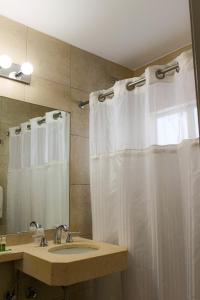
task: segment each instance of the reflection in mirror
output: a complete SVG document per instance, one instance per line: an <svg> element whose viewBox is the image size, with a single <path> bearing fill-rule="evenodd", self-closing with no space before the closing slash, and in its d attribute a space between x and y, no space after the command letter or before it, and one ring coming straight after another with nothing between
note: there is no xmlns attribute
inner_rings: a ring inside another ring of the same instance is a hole
<svg viewBox="0 0 200 300"><path fill-rule="evenodd" d="M55 227L59 224L69 224L69 156L70 114L65 112L46 107L1 97L0 98L0 233L12 233L24 231L28 231L30 222L34 219L46 229Z"/></svg>

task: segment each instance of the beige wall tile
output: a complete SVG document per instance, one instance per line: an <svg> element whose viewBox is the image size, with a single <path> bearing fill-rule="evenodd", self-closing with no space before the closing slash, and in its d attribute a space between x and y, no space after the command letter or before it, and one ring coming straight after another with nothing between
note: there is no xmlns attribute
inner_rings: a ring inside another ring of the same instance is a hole
<svg viewBox="0 0 200 300"><path fill-rule="evenodd" d="M104 67L101 58L98 57L80 49L72 46L71 49L71 87L81 89L87 91L93 91L97 89L103 88L106 81Z"/></svg>
<svg viewBox="0 0 200 300"><path fill-rule="evenodd" d="M63 42L44 34L32 29L28 29L27 50L27 59L33 64L34 68L34 75L65 85L69 86L70 77L70 46Z"/></svg>
<svg viewBox="0 0 200 300"><path fill-rule="evenodd" d="M88 185L71 185L70 192L70 224L71 228L76 231L80 231L82 236L92 236L92 231L91 214L90 193L90 186Z"/></svg>
<svg viewBox="0 0 200 300"><path fill-rule="evenodd" d="M106 89L112 86L115 80L124 77L126 68L122 68L120 72L120 67L101 58L78 48L72 46L71 49L71 87L91 92L97 90ZM125 77L129 77L133 73L127 70L127 73Z"/></svg>
<svg viewBox="0 0 200 300"><path fill-rule="evenodd" d="M89 184L89 139L87 138L72 135L71 138L71 143L70 164L70 176L71 184Z"/></svg>
<svg viewBox="0 0 200 300"><path fill-rule="evenodd" d="M65 86L36 76L32 76L32 81L30 86L26 86L25 89L25 101L40 105L42 105L54 108L61 109L68 111L70 109L69 106L69 89Z"/></svg>
<svg viewBox="0 0 200 300"><path fill-rule="evenodd" d="M14 81L3 78L0 77L0 96L4 96L10 98L21 100L24 100L25 96L25 85Z"/></svg>
<svg viewBox="0 0 200 300"><path fill-rule="evenodd" d="M82 109L80 109L78 105L80 101L87 101L89 98L89 94L86 92L71 88L71 101L72 99L71 108L71 134L74 135L78 135L84 137L89 137L89 105L86 106Z"/></svg>
<svg viewBox="0 0 200 300"><path fill-rule="evenodd" d="M6 54L8 55L12 58L14 63L21 63L25 61L26 59L26 41L27 27L19 23L13 21L2 16L0 16L0 54Z"/></svg>
<svg viewBox="0 0 200 300"><path fill-rule="evenodd" d="M31 118L37 117L40 116L44 116L46 112L54 110L54 108L49 108L45 106L37 105L31 105Z"/></svg>
<svg viewBox="0 0 200 300"><path fill-rule="evenodd" d="M134 72L131 70L127 69L127 68L115 63L105 60L104 61L105 67L106 73L107 73L109 78L114 79L112 80L112 84L117 80L121 80L126 78L130 78L134 76Z"/></svg>
<svg viewBox="0 0 200 300"><path fill-rule="evenodd" d="M8 98L2 97L2 112L6 113L7 119L8 122L10 118L12 123L12 119L13 117L16 118L17 116L17 114L21 114L25 116L30 116L31 110L31 105L28 103L23 101L19 101L14 99L10 99Z"/></svg>

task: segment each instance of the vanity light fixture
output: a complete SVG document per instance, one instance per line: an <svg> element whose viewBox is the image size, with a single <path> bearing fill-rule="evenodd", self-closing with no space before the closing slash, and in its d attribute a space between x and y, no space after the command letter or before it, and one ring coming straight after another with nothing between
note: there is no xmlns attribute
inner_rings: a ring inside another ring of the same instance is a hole
<svg viewBox="0 0 200 300"><path fill-rule="evenodd" d="M33 72L33 67L31 63L29 62L25 62L21 65L13 63L12 64L12 59L7 55L3 54L5 55L0 55L0 77L3 77L9 79L29 85L31 81L31 75Z"/></svg>
<svg viewBox="0 0 200 300"><path fill-rule="evenodd" d="M31 75L33 72L33 67L31 63L27 62L26 62L22 64L21 68L21 72L25 75Z"/></svg>
<svg viewBox="0 0 200 300"><path fill-rule="evenodd" d="M31 63L27 62L26 62L22 64L21 67L20 71L14 75L16 76L14 77L23 77L25 75L31 75L33 72L33 67Z"/></svg>

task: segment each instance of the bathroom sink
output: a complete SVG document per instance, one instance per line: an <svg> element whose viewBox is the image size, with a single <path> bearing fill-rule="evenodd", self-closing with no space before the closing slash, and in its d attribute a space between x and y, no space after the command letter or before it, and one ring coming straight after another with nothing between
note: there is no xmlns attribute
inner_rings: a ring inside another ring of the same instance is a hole
<svg viewBox="0 0 200 300"><path fill-rule="evenodd" d="M14 252L19 251L23 253L23 257L15 264L16 268L22 272L52 286L69 286L77 283L94 279L113 273L122 271L127 268L128 252L126 247L119 246L106 243L98 242L78 237L75 237L73 242L70 243L54 244L54 241L49 241L48 247L39 247L32 243L14 246L11 248Z"/></svg>
<svg viewBox="0 0 200 300"><path fill-rule="evenodd" d="M76 254L82 254L92 252L98 250L98 248L97 247L86 244L65 244L56 247L50 248L49 251L50 252L53 254L61 255Z"/></svg>

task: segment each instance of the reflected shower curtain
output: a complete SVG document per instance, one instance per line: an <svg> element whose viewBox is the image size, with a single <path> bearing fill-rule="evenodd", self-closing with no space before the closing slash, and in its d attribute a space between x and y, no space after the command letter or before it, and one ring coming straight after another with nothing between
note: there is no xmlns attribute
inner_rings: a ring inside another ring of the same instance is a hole
<svg viewBox="0 0 200 300"><path fill-rule="evenodd" d="M69 113L61 112L60 118L54 119L54 115L60 111L52 111L45 114L45 122L41 124L38 123L43 117L34 118L27 122L20 125L21 131L19 134L15 131L20 127L9 128L9 163L7 183L7 231L12 232L29 230L30 221L34 220L41 224L46 228L52 228L59 224L69 224L69 210L68 206L69 190L69 125ZM31 129L27 128L31 125Z"/></svg>
<svg viewBox="0 0 200 300"><path fill-rule="evenodd" d="M179 73L172 71L162 80L156 78L155 71L165 66L154 66L147 68L145 72L146 84L131 91L126 90L126 84L131 80L124 80L114 85L114 97L102 103L98 101L98 95L104 91L100 91L90 94L90 155L93 234L94 239L127 246L129 251L129 263L128 270L122 274L122 295L120 294L119 283L110 278L97 282L98 299L112 299L110 292L104 292L110 288L117 289L114 299L133 300L183 300L200 299L200 153L198 139L198 127L192 53L188 51L179 56L176 60L181 68Z"/></svg>

